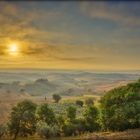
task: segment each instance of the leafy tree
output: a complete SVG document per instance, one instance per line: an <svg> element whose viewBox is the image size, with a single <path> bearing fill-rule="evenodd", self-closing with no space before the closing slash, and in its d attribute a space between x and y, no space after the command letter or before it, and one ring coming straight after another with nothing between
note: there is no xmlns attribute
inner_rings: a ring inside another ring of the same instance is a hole
<svg viewBox="0 0 140 140"><path fill-rule="evenodd" d="M68 120L66 120L62 128L63 132L65 136L80 135L81 134L86 130L85 127L85 123L84 119L78 118L80 119L76 119L72 121Z"/></svg>
<svg viewBox="0 0 140 140"><path fill-rule="evenodd" d="M63 122L62 130L65 136L79 135L80 134L84 132L85 130L85 120L81 118L76 118L76 107L72 106L69 106L67 109L67 115L64 121Z"/></svg>
<svg viewBox="0 0 140 140"><path fill-rule="evenodd" d="M71 121L75 120L76 116L76 108L73 106L69 106L67 109L67 118Z"/></svg>
<svg viewBox="0 0 140 140"><path fill-rule="evenodd" d="M55 115L52 109L50 108L49 107L47 103L43 104L37 107L36 113L36 117L38 121L41 121L47 123L49 125L56 123L56 120Z"/></svg>
<svg viewBox="0 0 140 140"><path fill-rule="evenodd" d="M56 103L57 103L61 100L61 96L57 94L53 94L53 98L55 102Z"/></svg>
<svg viewBox="0 0 140 140"><path fill-rule="evenodd" d="M85 124L86 130L90 131L91 132L99 129L99 125L97 121L98 117L98 109L94 106L88 106L85 112L84 116L85 120Z"/></svg>
<svg viewBox="0 0 140 140"><path fill-rule="evenodd" d="M25 100L19 103L14 107L13 106L12 111L10 117L10 122L8 123L8 127L11 135L15 137L12 139L16 139L18 135L19 136L26 137L29 135L33 135L35 133L36 127L36 121L35 116L36 104L32 103L31 101Z"/></svg>
<svg viewBox="0 0 140 140"><path fill-rule="evenodd" d="M81 107L82 107L84 103L82 103L84 102L80 100L76 100L76 105L77 105Z"/></svg>
<svg viewBox="0 0 140 140"><path fill-rule="evenodd" d="M136 128L140 127L140 88L140 81L136 81L138 82L128 84L127 86L123 86L118 88L116 88L106 93L104 97L102 97L101 102L101 123L102 129L107 130L124 130L130 128Z"/></svg>

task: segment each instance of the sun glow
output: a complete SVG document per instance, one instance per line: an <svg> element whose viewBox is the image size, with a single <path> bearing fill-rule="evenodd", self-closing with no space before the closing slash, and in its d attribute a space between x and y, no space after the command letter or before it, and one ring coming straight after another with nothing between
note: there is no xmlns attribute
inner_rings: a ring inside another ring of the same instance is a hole
<svg viewBox="0 0 140 140"><path fill-rule="evenodd" d="M10 55L18 55L19 51L19 48L17 44L15 43L11 44L10 44L8 48L8 51Z"/></svg>

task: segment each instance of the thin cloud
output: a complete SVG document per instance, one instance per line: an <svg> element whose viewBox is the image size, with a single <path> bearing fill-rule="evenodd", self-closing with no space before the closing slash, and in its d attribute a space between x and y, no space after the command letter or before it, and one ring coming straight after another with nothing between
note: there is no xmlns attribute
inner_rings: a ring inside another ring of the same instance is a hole
<svg viewBox="0 0 140 140"><path fill-rule="evenodd" d="M82 12L90 17L94 19L99 19L108 20L121 24L131 26L140 26L140 9L139 2L132 2L134 3L128 2L124 3L118 2L119 3L111 2L113 3L107 2L83 2L80 6Z"/></svg>
<svg viewBox="0 0 140 140"><path fill-rule="evenodd" d="M70 36L69 36L65 34L51 31L47 31L47 29L44 30L39 28L35 23L39 20L44 20L56 17L56 14L58 17L59 13L57 12L51 11L46 13L44 10L38 9L33 8L30 12L30 10L24 11L25 9L15 4L4 2L0 5L0 22L1 26L0 35L0 54L2 55L6 55L5 53L6 43L11 41L11 42L16 40L21 43L21 48L20 52L25 55L35 56L38 57L43 58L52 56L59 52L60 52L61 40L69 40Z"/></svg>
<svg viewBox="0 0 140 140"><path fill-rule="evenodd" d="M80 62L84 62L87 61L85 62L90 61L94 61L98 58L92 57L53 57L60 61L70 61L75 62L76 61Z"/></svg>

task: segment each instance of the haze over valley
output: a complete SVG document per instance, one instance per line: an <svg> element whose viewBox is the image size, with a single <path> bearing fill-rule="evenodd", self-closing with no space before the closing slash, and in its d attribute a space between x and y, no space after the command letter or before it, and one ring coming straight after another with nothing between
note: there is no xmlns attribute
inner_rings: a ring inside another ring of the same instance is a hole
<svg viewBox="0 0 140 140"><path fill-rule="evenodd" d="M138 72L126 72L128 73L120 72L116 73L114 72L108 73L104 72L84 71L80 71L56 70L48 71L50 70L34 71L34 69L31 73L31 71L20 71L4 72L0 72L0 95L2 96L6 96L9 94L17 94L18 96L22 95L43 96L53 96L51 95L55 93L58 94L65 96L75 96L87 94L99 95L99 96L103 94L104 90L105 91L111 90L110 89L121 85L125 85L126 83L131 82L138 79L140 77L140 73Z"/></svg>

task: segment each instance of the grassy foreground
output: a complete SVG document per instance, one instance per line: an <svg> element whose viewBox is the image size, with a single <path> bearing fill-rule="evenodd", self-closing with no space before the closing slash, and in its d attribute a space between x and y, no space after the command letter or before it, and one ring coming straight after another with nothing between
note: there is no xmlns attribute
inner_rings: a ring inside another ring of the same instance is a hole
<svg viewBox="0 0 140 140"><path fill-rule="evenodd" d="M86 133L86 134L75 137L69 137L55 138L51 138L48 140L140 140L140 128L138 129L132 129L121 132L107 132L91 133ZM46 140L42 138L42 139L38 137L32 137L28 138L17 138L17 140ZM12 140L9 138L2 138L2 140Z"/></svg>

